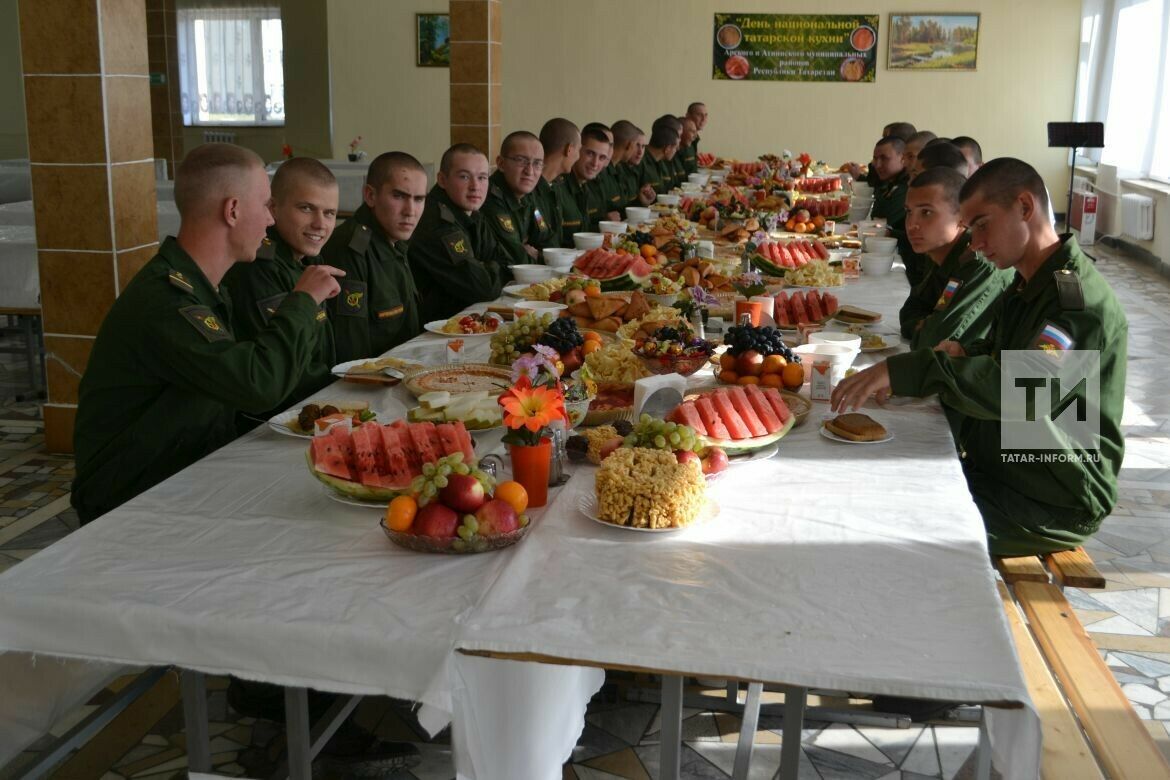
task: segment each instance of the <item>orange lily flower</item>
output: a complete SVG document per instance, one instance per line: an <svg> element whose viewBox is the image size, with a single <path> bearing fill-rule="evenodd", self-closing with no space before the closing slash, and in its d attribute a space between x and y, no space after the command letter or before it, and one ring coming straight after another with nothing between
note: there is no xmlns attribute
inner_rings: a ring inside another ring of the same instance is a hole
<svg viewBox="0 0 1170 780"><path fill-rule="evenodd" d="M541 386L533 387L522 379L499 399L499 403L503 407L505 424L509 429L518 430L526 428L533 433L538 433L553 421L565 417L562 394L557 390Z"/></svg>

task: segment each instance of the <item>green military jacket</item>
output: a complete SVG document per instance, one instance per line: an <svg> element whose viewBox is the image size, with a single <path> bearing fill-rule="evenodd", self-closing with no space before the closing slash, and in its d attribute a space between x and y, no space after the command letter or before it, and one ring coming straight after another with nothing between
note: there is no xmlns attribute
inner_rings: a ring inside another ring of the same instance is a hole
<svg viewBox="0 0 1170 780"><path fill-rule="evenodd" d="M686 174L697 173L699 165L697 160L698 148L698 137L688 147L681 147L676 155L675 159L680 161Z"/></svg>
<svg viewBox="0 0 1170 780"><path fill-rule="evenodd" d="M305 293L287 294L252 341L237 341L232 331L231 299L225 288L216 289L173 237L166 238L155 257L135 275L113 305L100 328L81 382L74 436L77 469L70 500L83 523L91 521L169 477L235 438L235 411L260 414L273 408L298 385L316 347L320 328L317 304Z"/></svg>
<svg viewBox="0 0 1170 780"><path fill-rule="evenodd" d="M239 340L253 340L265 328L283 300L294 288L306 264L314 262L317 258L305 258L304 262L294 260L292 250L273 225L251 263L236 263L225 275L222 284L230 293L232 305L232 332ZM337 363L332 327L323 304L317 315L316 343L309 361L296 388L271 411L275 413L316 392L333 381L331 367Z"/></svg>
<svg viewBox="0 0 1170 780"><path fill-rule="evenodd" d="M617 211L623 218L626 202L622 194L621 183L618 176L618 166L607 165L590 184L598 189L597 196L600 200L602 205L602 216L598 219L604 219L606 214L611 211Z"/></svg>
<svg viewBox="0 0 1170 780"><path fill-rule="evenodd" d="M942 401L959 414L957 443L969 469L980 475L981 482L1002 485L1059 511L1077 533L1092 533L1117 501L1117 478L1124 450L1121 422L1124 401L1128 328L1125 316L1110 287L1070 235L1065 235L1059 248L1027 283L1017 274L1011 287L999 297L989 338L970 344L966 357L953 358L925 347L887 359L892 391L898 395L923 396L937 393ZM1100 353L1100 458L1023 462L1013 455L1027 456L1032 451L1002 451L999 443L1002 424L1000 357L1003 350L1058 349L1094 350Z"/></svg>
<svg viewBox="0 0 1170 780"><path fill-rule="evenodd" d="M647 148L640 164L639 179L639 188L649 184L655 192L660 194L668 192L670 188L669 183L663 180L662 171L657 160L655 160Z"/></svg>
<svg viewBox="0 0 1170 780"><path fill-rule="evenodd" d="M483 215L477 211L469 215L457 207L442 188L436 185L428 194L426 206L414 234L409 251L410 266L420 294L423 322L445 319L474 303L493 300L501 294L502 287L510 277L507 257L500 249Z"/></svg>
<svg viewBox="0 0 1170 780"><path fill-rule="evenodd" d="M528 230L531 245L540 249L560 247L562 240L561 230L562 220L560 206L554 184L550 184L543 176L538 179L536 189L529 195L532 201L531 220Z"/></svg>
<svg viewBox="0 0 1170 780"><path fill-rule="evenodd" d="M530 243L528 233L532 223L533 202L529 194L518 199L510 189L502 173L497 170L490 178L488 195L480 210L500 249L507 257L509 264L526 264L535 262L526 252L524 245Z"/></svg>
<svg viewBox="0 0 1170 780"><path fill-rule="evenodd" d="M558 201L562 218L562 245L566 247L574 247L573 234L577 232L592 232L586 189L578 182L574 173L570 171L559 178L553 185ZM593 215L594 228L597 219L596 206Z"/></svg>
<svg viewBox="0 0 1170 780"><path fill-rule="evenodd" d="M620 163L616 172L616 176L624 206L642 206L639 199L640 189L640 168L624 163Z"/></svg>
<svg viewBox="0 0 1170 780"><path fill-rule="evenodd" d="M418 292L407 260L405 241L391 243L369 207L363 203L350 219L337 228L322 251L321 261L345 271L347 275L339 280L342 292L328 303L327 309L333 326L337 360L341 362L377 357L421 332Z"/></svg>
<svg viewBox="0 0 1170 780"><path fill-rule="evenodd" d="M665 162L669 165L674 182L674 186L678 186L687 181L688 177L682 160L677 152L672 159Z"/></svg>

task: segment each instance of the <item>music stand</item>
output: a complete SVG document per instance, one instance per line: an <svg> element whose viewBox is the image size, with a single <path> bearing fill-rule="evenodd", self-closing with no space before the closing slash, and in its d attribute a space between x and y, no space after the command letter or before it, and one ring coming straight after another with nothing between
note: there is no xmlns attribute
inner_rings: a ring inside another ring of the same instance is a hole
<svg viewBox="0 0 1170 780"><path fill-rule="evenodd" d="M1072 156L1070 166L1070 180L1065 218L1066 230L1071 230L1071 207L1077 148L1104 148L1104 127L1102 122L1048 122L1047 127L1049 147L1063 147L1072 149Z"/></svg>

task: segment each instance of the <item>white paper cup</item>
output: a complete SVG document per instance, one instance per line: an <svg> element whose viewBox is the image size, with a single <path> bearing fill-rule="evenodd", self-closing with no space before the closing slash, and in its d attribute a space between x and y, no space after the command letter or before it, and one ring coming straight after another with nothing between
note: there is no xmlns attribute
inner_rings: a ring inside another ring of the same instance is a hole
<svg viewBox="0 0 1170 780"><path fill-rule="evenodd" d="M749 301L754 302L758 302L762 304L762 314L766 314L770 318L774 318L774 309L775 301L774 297L765 295L760 295L756 296L750 296Z"/></svg>
<svg viewBox="0 0 1170 780"><path fill-rule="evenodd" d="M881 255L870 253L863 253L861 256L861 270L863 274L873 276L887 275L891 271L894 260L894 254L887 254Z"/></svg>
<svg viewBox="0 0 1170 780"><path fill-rule="evenodd" d="M599 224L599 229L602 234L608 234L617 235L627 232L628 226L626 222L608 221L601 221Z"/></svg>
<svg viewBox="0 0 1170 780"><path fill-rule="evenodd" d="M650 208L638 207L627 207L626 211L627 221L629 225L636 225L642 223L648 223L653 221L652 211Z"/></svg>
<svg viewBox="0 0 1170 780"><path fill-rule="evenodd" d="M596 249L601 247L604 241L604 234L600 233L581 232L573 234L574 244L577 249L584 250Z"/></svg>

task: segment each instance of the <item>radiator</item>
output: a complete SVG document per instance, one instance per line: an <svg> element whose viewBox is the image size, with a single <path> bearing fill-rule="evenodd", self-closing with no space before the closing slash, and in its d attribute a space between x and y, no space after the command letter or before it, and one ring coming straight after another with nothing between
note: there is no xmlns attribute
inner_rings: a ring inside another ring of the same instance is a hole
<svg viewBox="0 0 1170 780"><path fill-rule="evenodd" d="M1142 240L1152 239L1154 234L1154 200L1148 196L1130 193L1122 195L1121 201L1122 221L1122 232L1129 237Z"/></svg>
<svg viewBox="0 0 1170 780"><path fill-rule="evenodd" d="M1092 190L1091 183L1087 177L1079 176L1074 176L1072 188L1074 192L1088 192Z"/></svg>
<svg viewBox="0 0 1170 780"><path fill-rule="evenodd" d="M211 143L215 142L222 143L236 143L237 136L235 132L218 130L216 131L204 131L203 136L204 143Z"/></svg>

